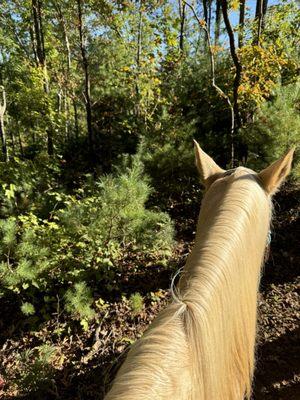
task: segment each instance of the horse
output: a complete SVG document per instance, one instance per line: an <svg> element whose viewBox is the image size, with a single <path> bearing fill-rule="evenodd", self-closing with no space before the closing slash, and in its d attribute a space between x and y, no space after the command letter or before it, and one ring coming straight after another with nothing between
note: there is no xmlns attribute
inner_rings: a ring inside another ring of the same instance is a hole
<svg viewBox="0 0 300 400"><path fill-rule="evenodd" d="M104 400L235 400L250 399L252 382L255 364L255 346L257 318L257 301L260 278L272 213L272 196L290 172L294 149L289 150L285 155L259 173L247 168L241 167L227 171L219 167L211 157L202 150L198 143L194 141L196 165L205 188L198 221L194 247L188 257L177 284L172 290L173 298L170 304L159 314L140 339L135 342L118 372L111 388Z"/></svg>

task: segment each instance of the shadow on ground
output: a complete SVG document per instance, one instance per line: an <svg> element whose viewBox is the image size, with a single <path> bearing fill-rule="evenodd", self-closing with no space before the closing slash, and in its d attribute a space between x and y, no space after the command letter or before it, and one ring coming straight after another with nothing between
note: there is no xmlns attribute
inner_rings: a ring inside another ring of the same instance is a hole
<svg viewBox="0 0 300 400"><path fill-rule="evenodd" d="M255 377L254 396L254 400L300 400L300 381L294 381L296 376L300 374L300 327L285 334L272 342L267 342L259 346L257 352L257 372Z"/></svg>

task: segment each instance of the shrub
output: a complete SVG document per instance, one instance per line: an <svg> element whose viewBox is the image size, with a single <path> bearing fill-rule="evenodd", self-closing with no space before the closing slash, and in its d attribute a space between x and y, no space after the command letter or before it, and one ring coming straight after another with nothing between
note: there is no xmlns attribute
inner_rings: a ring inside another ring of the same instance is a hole
<svg viewBox="0 0 300 400"><path fill-rule="evenodd" d="M42 154L33 161L29 160L24 161L14 157L9 163L0 163L0 199L1 205L0 212L0 216L5 217L16 215L20 215L26 212L33 212L43 217L47 216L48 211L52 209L54 204L48 204L52 198L47 196L48 192L54 187L57 187L57 180L59 173L58 162L50 159Z"/></svg>
<svg viewBox="0 0 300 400"><path fill-rule="evenodd" d="M283 87L279 86L275 92L272 100L264 103L254 116L254 122L242 133L249 148L250 154L249 163L251 167L258 169L275 160L281 156L286 150L299 143L300 135L300 117L299 113L300 105L300 82ZM300 177L299 164L292 171L293 175ZM296 153L295 164L297 164L298 159Z"/></svg>
<svg viewBox="0 0 300 400"><path fill-rule="evenodd" d="M66 305L66 309L69 313L73 315L77 313L80 318L88 320L94 317L95 313L91 306L93 302L91 291L84 282L80 282L75 284L73 289L68 289L65 295Z"/></svg>
<svg viewBox="0 0 300 400"><path fill-rule="evenodd" d="M22 304L21 309L25 315L32 315L35 308L41 317L46 318L54 306L56 296L65 301L66 311L72 314L79 319L87 321L94 316L92 291L97 288L104 292L118 288L117 276L121 259L126 253L152 255L160 262L170 255L173 242L173 227L168 214L144 208L152 189L144 176L141 163L136 159L131 168L127 167L114 175L108 175L95 182L91 181L74 195L67 195L52 192L52 196L57 196L61 209L52 212L50 221L42 219L31 212L2 220L0 224L0 292L2 296L9 292L17 293Z"/></svg>
<svg viewBox="0 0 300 400"><path fill-rule="evenodd" d="M40 391L51 385L51 381L53 377L54 369L52 366L52 361L54 358L56 353L56 349L54 346L47 344L43 344L43 345L27 350L19 354L17 366L17 370L13 379L18 387L18 388L23 394L35 392L39 390ZM11 373L14 371L8 371Z"/></svg>

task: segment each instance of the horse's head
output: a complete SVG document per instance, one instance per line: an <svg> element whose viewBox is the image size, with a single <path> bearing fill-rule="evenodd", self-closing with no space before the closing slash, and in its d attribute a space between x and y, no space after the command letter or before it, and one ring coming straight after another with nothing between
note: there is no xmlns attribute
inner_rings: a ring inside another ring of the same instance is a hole
<svg viewBox="0 0 300 400"><path fill-rule="evenodd" d="M249 254L256 257L255 265L260 265L260 260L263 254L268 235L272 213L272 207L271 200L272 196L278 189L290 171L294 149L289 150L283 157L276 161L265 169L258 173L250 169L243 167L228 170L224 170L217 165L214 160L201 149L199 145L195 140L195 149L196 163L202 182L206 189L202 204L198 222L196 241L196 257L192 256L195 265L199 260L198 254L200 247L202 251L220 258L225 259L224 255L230 247L235 254L240 254L242 258Z"/></svg>

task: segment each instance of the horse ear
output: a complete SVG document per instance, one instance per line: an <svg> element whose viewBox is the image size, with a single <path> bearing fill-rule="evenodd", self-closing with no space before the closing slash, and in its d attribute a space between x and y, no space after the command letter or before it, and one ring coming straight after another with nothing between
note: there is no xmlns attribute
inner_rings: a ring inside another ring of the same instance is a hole
<svg viewBox="0 0 300 400"><path fill-rule="evenodd" d="M219 167L211 157L202 150L197 141L194 140L194 144L196 164L198 170L200 174L201 179L203 183L206 187L207 188L213 183L215 179L225 172L224 170Z"/></svg>
<svg viewBox="0 0 300 400"><path fill-rule="evenodd" d="M279 188L281 184L289 173L290 172L295 148L292 148L281 158L276 161L269 166L265 169L261 171L258 175L261 181L266 192L270 194L274 194Z"/></svg>

